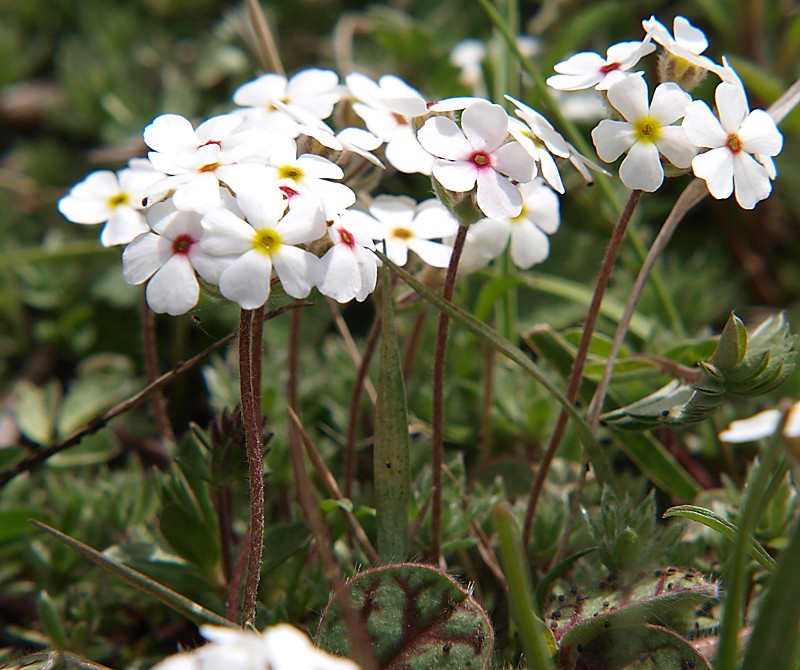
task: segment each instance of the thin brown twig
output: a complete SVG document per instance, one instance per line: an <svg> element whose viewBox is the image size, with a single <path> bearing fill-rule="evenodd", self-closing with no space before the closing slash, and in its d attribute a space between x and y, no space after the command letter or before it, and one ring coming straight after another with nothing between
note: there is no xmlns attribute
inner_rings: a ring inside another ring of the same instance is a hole
<svg viewBox="0 0 800 670"><path fill-rule="evenodd" d="M254 34L256 50L262 63L269 71L285 76L286 72L284 67L273 35L265 15L257 0L246 0L245 5L247 15Z"/></svg>
<svg viewBox="0 0 800 670"><path fill-rule="evenodd" d="M343 317L338 303L327 297L326 302L333 317L335 325L341 336L347 350L351 358L357 367L361 367L362 357L354 340L348 326ZM377 397L377 392L371 380L365 377L363 381L364 387L374 407Z"/></svg>
<svg viewBox="0 0 800 670"><path fill-rule="evenodd" d="M586 360L603 299L627 228L641 196L641 191L635 190L630 192L626 203L614 228L603 259L590 306L584 325L582 335L570 373L565 396L570 403L574 402L577 396ZM561 442L566 427L568 416L566 411L562 408L552 435L541 461L529 493L523 535L523 546L528 548L536 510L550 465Z"/></svg>
<svg viewBox="0 0 800 670"><path fill-rule="evenodd" d="M307 453L315 469L320 476L330 496L340 502L345 499L333 475L322 458L315 444L311 439L293 408L288 407L290 417L298 431ZM340 507L350 530L371 564L376 565L380 562L380 557L370 541L365 531L352 512Z"/></svg>
<svg viewBox="0 0 800 670"><path fill-rule="evenodd" d="M432 482L431 539L430 558L436 564L440 563L441 541L442 474L444 442L444 372L449 325L449 318L444 312L440 312L434 350L432 426ZM455 240L442 291L442 298L446 301L451 301L454 293L458 266L464 246L468 229L467 225L461 224Z"/></svg>
<svg viewBox="0 0 800 670"><path fill-rule="evenodd" d="M0 474L0 487L18 475L29 470L56 454L78 444L83 438L95 433L107 425L111 420L124 413L137 407L148 400L153 392L162 388L181 374L203 361L216 351L230 343L236 336L238 331L233 331L188 360L181 362L137 393L106 411L99 414L64 439L55 442L48 447L37 450L34 454ZM296 303L275 309L265 315L265 321L270 320L290 310L303 306L310 306L314 303Z"/></svg>
<svg viewBox="0 0 800 670"><path fill-rule="evenodd" d="M142 291L141 315L142 339L147 379L148 383L154 382L159 377L159 369L155 327L155 317L147 302L145 293ZM157 427L162 438L167 444L175 444L176 440L166 407L166 401L163 393L160 389L152 393L150 400Z"/></svg>

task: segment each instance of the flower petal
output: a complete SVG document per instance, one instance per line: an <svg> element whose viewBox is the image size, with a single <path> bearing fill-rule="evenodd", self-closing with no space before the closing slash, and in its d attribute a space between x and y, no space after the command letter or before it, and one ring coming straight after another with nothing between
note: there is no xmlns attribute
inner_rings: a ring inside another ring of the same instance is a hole
<svg viewBox="0 0 800 670"><path fill-rule="evenodd" d="M772 185L766 168L750 155L744 152L739 152L733 156L733 166L735 193L736 200L743 209L753 209L758 202L768 197L772 189Z"/></svg>
<svg viewBox="0 0 800 670"><path fill-rule="evenodd" d="M623 153L629 150L635 141L635 136L631 125L627 122L604 119L591 132L592 139L599 157L606 162L613 162Z"/></svg>
<svg viewBox="0 0 800 670"><path fill-rule="evenodd" d="M297 247L282 245L278 251L272 256L276 272L286 293L295 298L304 298L308 296L312 287L320 280L321 274L320 260L312 254Z"/></svg>
<svg viewBox="0 0 800 670"><path fill-rule="evenodd" d="M649 115L659 121L665 126L669 125L673 123L684 116L686 108L692 100L691 96L673 82L667 82L661 84L655 89L649 110Z"/></svg>
<svg viewBox="0 0 800 670"><path fill-rule="evenodd" d="M194 270L186 254L173 254L169 260L155 273L148 283L146 291L146 297L148 304L155 313L167 313L173 316L183 314L196 305L199 298L199 287Z"/></svg>
<svg viewBox="0 0 800 670"><path fill-rule="evenodd" d="M733 161L731 152L726 148L716 148L695 157L692 162L692 168L695 176L705 180L710 194L717 199L727 199L733 191Z"/></svg>
<svg viewBox="0 0 800 670"><path fill-rule="evenodd" d="M716 148L724 146L727 142L728 135L717 118L706 103L702 101L694 101L687 106L682 126L690 142L700 147Z"/></svg>
<svg viewBox="0 0 800 670"><path fill-rule="evenodd" d="M715 93L715 99L721 125L727 134L732 133L737 133L749 110L746 95L743 86L739 83L722 82L717 87Z"/></svg>
<svg viewBox="0 0 800 670"><path fill-rule="evenodd" d="M697 152L697 147L689 141L682 127L678 126L666 126L661 129L659 138L656 143L659 150L673 165L679 168L688 168Z"/></svg>
<svg viewBox="0 0 800 670"><path fill-rule="evenodd" d="M744 120L739 130L738 136L742 143L743 150L752 154L764 154L770 156L779 154L783 146L783 137L771 116L763 110L757 109L750 113L748 117Z"/></svg>
<svg viewBox="0 0 800 670"><path fill-rule="evenodd" d="M620 166L619 176L624 185L631 190L637 189L648 192L652 192L658 189L663 182L664 174L660 159L660 155L657 146L651 142L636 142L631 148Z"/></svg>
<svg viewBox="0 0 800 670"><path fill-rule="evenodd" d="M443 268L448 266L452 252L452 248L443 244L421 239L410 239L407 246L422 259L426 263L434 267Z"/></svg>
<svg viewBox="0 0 800 670"><path fill-rule="evenodd" d="M477 205L487 217L495 219L510 218L518 216L521 212L523 201L518 187L514 185L494 170L479 170L477 176Z"/></svg>
<svg viewBox="0 0 800 670"><path fill-rule="evenodd" d="M433 162L432 175L448 190L456 192L466 192L471 190L475 185L478 171L474 164L466 161L456 161L456 162L437 159ZM480 172L490 172L497 174L494 170L488 169Z"/></svg>
<svg viewBox="0 0 800 670"><path fill-rule="evenodd" d="M219 281L220 292L229 299L234 301L244 309L255 309L265 304L269 296L270 290L270 281L272 270L272 261L269 255L256 250L251 250L246 252L229 266L221 275Z"/></svg>
<svg viewBox="0 0 800 670"><path fill-rule="evenodd" d="M621 114L628 122L635 122L649 113L649 97L647 84L642 77L626 77L608 88L608 100Z"/></svg>
<svg viewBox="0 0 800 670"><path fill-rule="evenodd" d="M473 150L481 150L493 153L503 142L507 134L508 122L508 115L500 105L490 103L486 101L481 101L470 106L464 110L461 120L461 126L464 133Z"/></svg>
<svg viewBox="0 0 800 670"><path fill-rule="evenodd" d="M549 241L546 235L528 220L521 220L514 223L511 228L511 237L510 254L513 262L520 269L526 270L536 264L543 262L549 256Z"/></svg>
<svg viewBox="0 0 800 670"><path fill-rule="evenodd" d="M536 174L536 165L533 159L517 141L511 141L498 148L493 155L495 159L495 169L499 172L519 182L529 182Z"/></svg>
<svg viewBox="0 0 800 670"><path fill-rule="evenodd" d="M465 160L473 153L473 148L467 140L464 134L455 122L450 119L438 116L428 119L418 132L417 139L424 149L433 155L448 160Z"/></svg>

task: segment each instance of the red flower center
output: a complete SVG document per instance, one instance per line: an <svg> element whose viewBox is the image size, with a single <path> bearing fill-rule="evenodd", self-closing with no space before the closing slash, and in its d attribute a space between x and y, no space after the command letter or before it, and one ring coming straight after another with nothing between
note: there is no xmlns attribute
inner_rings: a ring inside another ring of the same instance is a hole
<svg viewBox="0 0 800 670"><path fill-rule="evenodd" d="M600 68L600 73L605 74L617 70L621 67L619 62L612 62L605 65Z"/></svg>
<svg viewBox="0 0 800 670"><path fill-rule="evenodd" d="M172 243L172 254L187 255L196 241L190 236L185 234L177 237Z"/></svg>
<svg viewBox="0 0 800 670"><path fill-rule="evenodd" d="M291 200L294 197L299 195L299 192L285 185L281 185L279 188L282 192L284 196L287 200Z"/></svg>
<svg viewBox="0 0 800 670"><path fill-rule="evenodd" d="M492 168L492 158L487 152L483 151L476 151L470 156L470 160L478 169Z"/></svg>
<svg viewBox="0 0 800 670"><path fill-rule="evenodd" d="M341 242L351 249L355 247L355 241L353 235L347 230L343 228L340 228L339 231Z"/></svg>

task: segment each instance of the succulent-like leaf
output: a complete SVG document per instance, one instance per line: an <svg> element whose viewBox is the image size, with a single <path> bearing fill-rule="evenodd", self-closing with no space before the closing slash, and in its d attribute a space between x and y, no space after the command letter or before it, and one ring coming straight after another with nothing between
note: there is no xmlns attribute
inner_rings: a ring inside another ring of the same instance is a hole
<svg viewBox="0 0 800 670"><path fill-rule="evenodd" d="M559 644L562 655L583 646L613 630L626 629L632 625L655 624L679 631L688 630L688 623L698 608L718 597L718 585L706 579L701 573L672 567L638 573L636 580L630 581L611 575L597 584L594 589L583 591L574 587L566 594L552 596L545 619Z"/></svg>
<svg viewBox="0 0 800 670"><path fill-rule="evenodd" d="M633 430L646 430L662 425L682 425L698 422L713 414L729 394L753 396L767 393L781 384L795 367L795 336L791 332L783 312L768 318L748 334L743 322L732 313L721 335L716 349L709 360L697 362L703 374L699 381L691 384L675 380L647 397L604 415L603 420L611 426Z"/></svg>
<svg viewBox="0 0 800 670"><path fill-rule="evenodd" d="M493 629L486 614L470 593L442 570L429 565L406 563L374 568L359 574L341 588L348 590L355 609L364 621L372 641L373 650L381 670L477 670L489 667L493 646ZM323 613L317 635L317 643L322 649L338 655L351 656L350 635L338 603L336 593Z"/></svg>

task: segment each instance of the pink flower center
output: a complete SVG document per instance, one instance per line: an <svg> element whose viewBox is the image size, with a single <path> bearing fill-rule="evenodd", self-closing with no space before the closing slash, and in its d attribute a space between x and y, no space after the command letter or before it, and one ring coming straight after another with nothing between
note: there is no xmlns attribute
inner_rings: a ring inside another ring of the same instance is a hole
<svg viewBox="0 0 800 670"><path fill-rule="evenodd" d="M470 157L470 161L479 169L484 169L492 167L492 159L491 155L484 151L475 151Z"/></svg>
<svg viewBox="0 0 800 670"><path fill-rule="evenodd" d="M299 195L299 192L287 186L283 185L278 188L282 191L284 196L287 200L291 200L294 197Z"/></svg>
<svg viewBox="0 0 800 670"><path fill-rule="evenodd" d="M616 70L620 69L620 62L612 62L608 63L600 68L600 73L604 74L604 75Z"/></svg>
<svg viewBox="0 0 800 670"><path fill-rule="evenodd" d="M409 122L406 117L396 112L392 112L392 115L396 122L401 126L408 126Z"/></svg>
<svg viewBox="0 0 800 670"><path fill-rule="evenodd" d="M341 242L351 249L354 248L355 244L354 236L347 230L343 228L340 228L339 231Z"/></svg>
<svg viewBox="0 0 800 670"><path fill-rule="evenodd" d="M190 236L185 234L179 236L172 241L172 253L180 255L188 255L189 251L196 241Z"/></svg>
<svg viewBox="0 0 800 670"><path fill-rule="evenodd" d="M727 139L726 144L730 151L734 154L740 153L743 149L742 143L739 137L735 133L731 133Z"/></svg>
<svg viewBox="0 0 800 670"><path fill-rule="evenodd" d="M205 146L214 145L215 145L221 148L221 142L216 140L210 140L199 146L198 148L200 148Z"/></svg>

